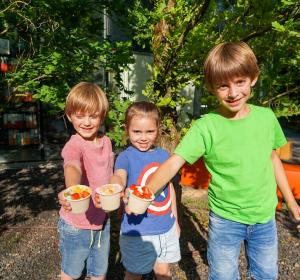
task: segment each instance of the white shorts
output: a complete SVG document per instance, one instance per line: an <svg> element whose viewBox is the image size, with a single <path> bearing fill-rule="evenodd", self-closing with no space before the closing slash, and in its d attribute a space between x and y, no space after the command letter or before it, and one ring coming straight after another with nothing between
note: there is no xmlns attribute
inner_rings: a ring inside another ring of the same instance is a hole
<svg viewBox="0 0 300 280"><path fill-rule="evenodd" d="M120 248L122 256L122 261L123 265L127 271L136 274L146 274L151 272L156 262L161 263L173 263L178 262L181 258L178 234L176 230L176 224L175 222L171 229L167 232L163 234L156 235L138 236L134 236L124 235L120 234Z"/></svg>

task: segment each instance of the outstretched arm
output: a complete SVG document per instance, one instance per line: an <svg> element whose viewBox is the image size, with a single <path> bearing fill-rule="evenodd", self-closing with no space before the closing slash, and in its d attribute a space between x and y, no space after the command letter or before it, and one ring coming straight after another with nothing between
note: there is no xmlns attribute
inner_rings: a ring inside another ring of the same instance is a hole
<svg viewBox="0 0 300 280"><path fill-rule="evenodd" d="M80 184L81 182L82 173L80 168L77 166L73 164L66 164L64 168L65 185L67 188L74 185Z"/></svg>
<svg viewBox="0 0 300 280"><path fill-rule="evenodd" d="M174 177L185 162L185 160L181 157L179 155L173 154L170 158L165 161L156 171L151 178L147 185L154 193L157 193Z"/></svg>
<svg viewBox="0 0 300 280"><path fill-rule="evenodd" d="M172 204L172 212L176 220L175 221L176 225L176 229L179 237L180 237L180 230L181 232L178 219L177 203L176 199L176 195L174 187L172 183L170 183L171 198Z"/></svg>
<svg viewBox="0 0 300 280"><path fill-rule="evenodd" d="M71 186L76 185L81 183L81 178L82 174L81 169L77 166L73 164L69 163L64 166L64 173L65 181L65 185L67 188ZM58 195L59 202L62 207L67 211L71 211L71 206L69 202L67 202L67 201L63 194L64 191L61 191Z"/></svg>
<svg viewBox="0 0 300 280"><path fill-rule="evenodd" d="M275 175L275 177L277 185L281 192L286 203L288 208L292 214L295 219L299 222L300 222L300 208L297 203L295 199L289 186L287 178L281 161L276 152L277 151L273 151L271 157L273 164ZM299 232L300 230L300 223L297 227Z"/></svg>
<svg viewBox="0 0 300 280"><path fill-rule="evenodd" d="M124 189L125 189L127 181L127 172L123 169L118 169L117 171L116 169L110 180L110 183L114 184L118 184L122 186L124 191Z"/></svg>
<svg viewBox="0 0 300 280"><path fill-rule="evenodd" d="M121 187L122 185L123 190L125 189L127 181L127 173L126 171L122 169L117 169L119 170L115 170L114 173L111 178L110 181L111 184L119 184ZM95 202L94 200L95 207L100 208L101 208L100 197L98 193L96 193L95 196Z"/></svg>

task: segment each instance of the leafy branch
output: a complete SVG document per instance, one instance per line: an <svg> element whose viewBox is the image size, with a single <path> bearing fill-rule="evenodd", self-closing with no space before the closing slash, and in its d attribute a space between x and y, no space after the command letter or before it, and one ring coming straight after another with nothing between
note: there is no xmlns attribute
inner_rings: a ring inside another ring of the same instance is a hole
<svg viewBox="0 0 300 280"><path fill-rule="evenodd" d="M177 44L176 42L175 47L171 53L170 57L167 61L164 67L163 76L167 76L167 75L170 71L176 62L176 59L177 55L183 47L187 37L190 32L196 25L200 23L206 12L209 6L210 2L210 0L205 0L203 4L200 6L197 5L197 2L196 4L196 8L194 12L193 11L193 16L187 24L185 29L182 33L178 39Z"/></svg>
<svg viewBox="0 0 300 280"><path fill-rule="evenodd" d="M299 93L299 91L300 87L299 86L292 89L288 90L273 97L269 99L262 102L262 105L264 105L272 103L273 101L278 99L284 96L296 93L300 94Z"/></svg>

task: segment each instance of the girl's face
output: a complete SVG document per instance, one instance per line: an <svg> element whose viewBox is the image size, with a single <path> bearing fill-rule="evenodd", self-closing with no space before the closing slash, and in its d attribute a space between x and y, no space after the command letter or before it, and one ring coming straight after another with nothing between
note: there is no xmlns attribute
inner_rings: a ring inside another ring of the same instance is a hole
<svg viewBox="0 0 300 280"><path fill-rule="evenodd" d="M83 138L88 141L96 141L98 131L101 125L102 121L99 113L94 113L92 114L84 112L79 112L69 115L68 117L69 121L73 124L73 126L77 133L78 134Z"/></svg>
<svg viewBox="0 0 300 280"><path fill-rule="evenodd" d="M127 129L128 136L131 143L134 147L141 151L145 152L151 149L154 145L159 133L159 129L155 120L156 119L145 116L139 116L137 115L132 118L130 122L129 126Z"/></svg>
<svg viewBox="0 0 300 280"><path fill-rule="evenodd" d="M236 77L226 82L222 83L215 88L214 93L218 99L220 103L221 107L221 113L226 117L236 119L245 117L247 115L248 111L246 104L250 97L251 91L251 87L255 85L257 79L252 80L248 77L244 77Z"/></svg>

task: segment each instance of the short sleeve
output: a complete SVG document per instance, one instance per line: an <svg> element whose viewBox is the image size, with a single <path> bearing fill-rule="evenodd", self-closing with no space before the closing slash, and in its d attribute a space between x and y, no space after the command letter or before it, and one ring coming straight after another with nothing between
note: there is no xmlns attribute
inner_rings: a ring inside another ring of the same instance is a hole
<svg viewBox="0 0 300 280"><path fill-rule="evenodd" d="M273 149L277 149L285 145L287 142L286 138L280 125L278 120L273 112L272 111L273 118L274 136L273 145Z"/></svg>
<svg viewBox="0 0 300 280"><path fill-rule="evenodd" d="M176 148L174 152L176 154L180 156L186 161L191 164L192 164L198 160L205 152L205 134L203 125L203 123L200 118L192 126Z"/></svg>
<svg viewBox="0 0 300 280"><path fill-rule="evenodd" d="M120 153L116 159L115 166L114 165L114 170L124 169L125 170L128 172L129 166L129 162L127 156L125 152L121 152L123 153Z"/></svg>
<svg viewBox="0 0 300 280"><path fill-rule="evenodd" d="M115 154L114 153L112 150L112 144L110 138L106 136L102 136L104 137L105 144L107 147L109 151L110 155L109 157L111 169L113 169L114 163Z"/></svg>
<svg viewBox="0 0 300 280"><path fill-rule="evenodd" d="M73 164L77 166L81 169L82 169L82 154L79 143L76 142L71 140L67 142L63 149L61 154L64 161L64 166L68 164Z"/></svg>

